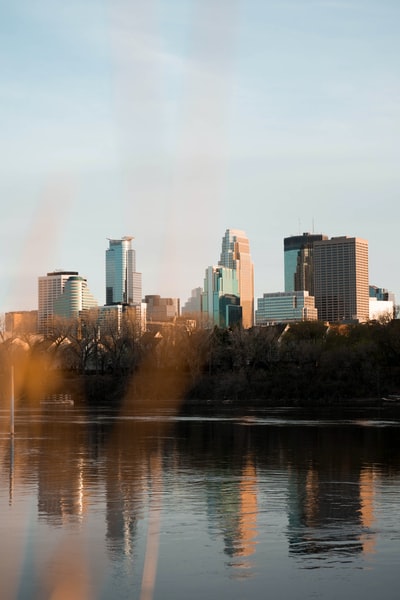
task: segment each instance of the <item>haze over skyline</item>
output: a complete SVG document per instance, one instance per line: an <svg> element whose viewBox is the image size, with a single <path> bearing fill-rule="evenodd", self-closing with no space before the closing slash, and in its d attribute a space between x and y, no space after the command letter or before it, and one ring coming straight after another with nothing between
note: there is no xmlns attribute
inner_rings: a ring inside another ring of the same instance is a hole
<svg viewBox="0 0 400 600"><path fill-rule="evenodd" d="M227 227L246 231L255 270L255 297L284 289L283 238L306 231L363 238L369 242L370 283L400 294L397 251L400 182L399 161L400 110L399 37L400 4L394 0L112 0L70 0L19 0L1 4L1 158L0 312L37 308L37 278L56 269L76 270L87 279L89 288L100 304L105 302L105 255L107 239L133 235L138 270L143 274L143 293L188 299L192 288L202 286L206 267L218 263L222 238Z"/></svg>

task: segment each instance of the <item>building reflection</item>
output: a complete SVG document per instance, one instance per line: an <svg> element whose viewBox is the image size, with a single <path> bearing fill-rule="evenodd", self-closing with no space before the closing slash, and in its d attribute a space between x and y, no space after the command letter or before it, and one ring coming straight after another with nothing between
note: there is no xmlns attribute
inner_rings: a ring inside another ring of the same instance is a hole
<svg viewBox="0 0 400 600"><path fill-rule="evenodd" d="M17 498L37 495L38 519L60 530L64 525L77 524L76 530L86 533L96 520L96 551L115 563L124 559L138 571L136 556L145 561L144 582L151 587L157 568L160 532L169 535L173 528L168 520L169 531L163 530L162 518L171 519L166 510L175 511L172 523L182 524L178 498L183 498L182 511L191 510L194 519L208 519L208 533L217 547L218 556L229 568L229 577L251 577L262 560L258 544L268 547L266 525L275 514L284 526L279 532L291 557L315 566L312 560L343 561L375 552L376 489L385 473L384 469L400 473L400 456L398 452L397 429L342 427L260 426L254 427L227 421L193 419L172 421L125 415L103 420L73 413L67 415L60 412L26 420L24 427L19 422L16 439L5 437L0 441L2 486L12 508ZM23 540L18 547L21 565L24 552ZM182 543L190 547L193 539L190 534ZM194 539L193 548L203 550ZM166 542L161 552L168 552Z"/></svg>
<svg viewBox="0 0 400 600"><path fill-rule="evenodd" d="M361 536L361 540L363 547L364 554L371 554L375 552L376 546L376 536L370 533L371 529L375 522L375 497L376 475L375 470L373 466L369 467L364 466L361 471L360 478L361 515L361 520L364 530Z"/></svg>
<svg viewBox="0 0 400 600"><path fill-rule="evenodd" d="M254 459L251 455L247 455L238 475L234 472L224 474L221 478L207 484L207 497L208 513L211 532L216 529L222 534L224 542L224 552L229 558L228 564L235 568L242 569L250 569L252 565L252 557L256 550L258 498L257 474Z"/></svg>
<svg viewBox="0 0 400 600"><path fill-rule="evenodd" d="M162 438L165 424L152 420L121 419L113 429L104 448L105 458L104 468L106 509L106 535L107 547L112 558L132 557L135 551L138 522L146 516L145 509L150 502L151 508L149 521L154 513L154 498L160 495L162 476L161 456Z"/></svg>
<svg viewBox="0 0 400 600"><path fill-rule="evenodd" d="M289 553L293 555L309 555L314 557L339 557L374 552L375 538L370 528L374 520L374 492L375 478L372 468L354 472L350 465L348 470L341 465L340 473L326 466L310 464L306 469L292 469L289 474L288 515L288 529Z"/></svg>
<svg viewBox="0 0 400 600"><path fill-rule="evenodd" d="M85 436L78 435L82 428L77 429L74 423L67 421L53 424L48 422L44 424L42 435L42 443L39 449L37 462L38 474L38 515L52 525L60 525L70 520L78 521L83 519L89 504L90 487L88 483L94 473L87 446Z"/></svg>
<svg viewBox="0 0 400 600"><path fill-rule="evenodd" d="M289 478L289 506L288 525L289 553L294 554L322 555L331 553L350 554L362 552L362 545L360 539L361 523L360 519L361 503L358 483L354 480L343 482L336 477L331 478L311 465L307 470L291 472Z"/></svg>
<svg viewBox="0 0 400 600"><path fill-rule="evenodd" d="M242 471L242 477L239 486L240 501L238 529L238 547L236 555L241 557L245 560L244 565L251 566L250 558L256 551L257 525L258 499L257 476L254 460L248 457Z"/></svg>
<svg viewBox="0 0 400 600"><path fill-rule="evenodd" d="M132 452L130 465L128 464L125 453L121 452L122 448L114 448L110 444L107 449L105 474L106 530L105 535L108 549L111 556L116 558L119 556L132 557L134 552L137 523L142 511L146 472L145 466L138 455Z"/></svg>

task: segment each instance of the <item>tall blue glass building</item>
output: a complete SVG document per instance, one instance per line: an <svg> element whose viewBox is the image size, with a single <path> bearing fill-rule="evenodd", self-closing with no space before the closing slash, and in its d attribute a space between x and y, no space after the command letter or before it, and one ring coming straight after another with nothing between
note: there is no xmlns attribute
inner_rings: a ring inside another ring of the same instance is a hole
<svg viewBox="0 0 400 600"><path fill-rule="evenodd" d="M204 281L204 291L202 294L202 311L203 319L207 320L206 326L228 327L241 321L242 311L240 306L239 289L239 281L237 277L237 272L235 269L219 266L209 266L206 270Z"/></svg>
<svg viewBox="0 0 400 600"><path fill-rule="evenodd" d="M284 238L284 262L285 292L301 291L303 290L308 291L310 295L314 296L314 289L313 246L315 242L327 240L328 236L321 234L311 234L306 232L300 235Z"/></svg>
<svg viewBox="0 0 400 600"><path fill-rule="evenodd" d="M141 305L142 293L142 284L141 273L136 273L136 260L135 251L131 246L132 236L126 236L119 239L109 239L109 247L106 251L106 305L120 304L137 305Z"/></svg>

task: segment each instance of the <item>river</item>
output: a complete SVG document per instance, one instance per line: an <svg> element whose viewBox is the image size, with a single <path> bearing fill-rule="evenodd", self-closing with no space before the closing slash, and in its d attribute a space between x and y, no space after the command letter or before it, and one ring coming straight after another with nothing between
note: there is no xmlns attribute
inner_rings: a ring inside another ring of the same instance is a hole
<svg viewBox="0 0 400 600"><path fill-rule="evenodd" d="M0 411L0 459L0 530L2 555L0 563L0 596L2 600L219 600L285 599L398 598L400 539L400 421L382 418L314 419L288 411L266 414L259 412L185 417L166 410L151 414L102 410L92 411L72 406L55 405L17 412L14 437L7 432L8 412Z"/></svg>

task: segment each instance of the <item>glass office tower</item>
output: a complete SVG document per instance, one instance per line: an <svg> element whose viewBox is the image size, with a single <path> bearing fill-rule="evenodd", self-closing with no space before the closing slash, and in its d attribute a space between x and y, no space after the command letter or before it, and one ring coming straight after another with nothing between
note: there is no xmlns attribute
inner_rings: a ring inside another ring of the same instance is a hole
<svg viewBox="0 0 400 600"><path fill-rule="evenodd" d="M222 240L222 250L220 258L219 265L227 268L234 269L237 273L239 288L240 305L242 309L242 324L245 329L254 326L254 267L250 253L249 241L244 231L233 229L227 229Z"/></svg>
<svg viewBox="0 0 400 600"><path fill-rule="evenodd" d="M126 236L120 239L109 239L109 247L106 251L106 305L120 304L137 305L141 305L142 287L141 273L136 273L136 262L135 251L131 246L132 236Z"/></svg>
<svg viewBox="0 0 400 600"><path fill-rule="evenodd" d="M284 286L285 292L301 291L303 290L308 291L311 296L314 296L313 263L313 246L315 242L328 239L327 235L317 234L311 234L306 232L301 235L284 238L284 275L285 279Z"/></svg>
<svg viewBox="0 0 400 600"><path fill-rule="evenodd" d="M204 281L204 291L202 294L202 312L203 322L206 327L212 327L215 325L219 327L227 327L241 322L242 312L240 308L239 291L239 283L237 277L237 272L235 269L218 266L209 266L206 270Z"/></svg>

